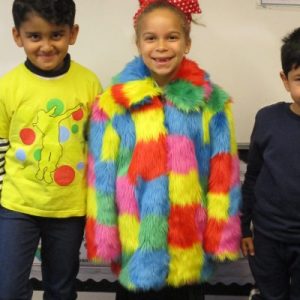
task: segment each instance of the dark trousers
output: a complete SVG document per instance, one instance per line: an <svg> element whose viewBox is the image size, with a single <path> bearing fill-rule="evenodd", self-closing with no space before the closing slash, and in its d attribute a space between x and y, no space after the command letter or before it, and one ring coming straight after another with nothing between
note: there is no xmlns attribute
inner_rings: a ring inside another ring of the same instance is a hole
<svg viewBox="0 0 300 300"><path fill-rule="evenodd" d="M300 244L293 244L285 243L270 239L259 233L255 232L254 236L255 256L249 258L249 264L258 288L259 288L261 294L259 299L270 300L300 300Z"/></svg>
<svg viewBox="0 0 300 300"><path fill-rule="evenodd" d="M46 218L36 217L16 212L0 207L0 300L29 300L32 296L32 289L29 283L29 277L36 250L40 239L41 243L42 274L44 291L44 300L72 300L77 298L76 287L75 289L76 278L79 268L79 250L82 241L85 221L85 217L62 218L64 219L52 218Z"/></svg>
<svg viewBox="0 0 300 300"><path fill-rule="evenodd" d="M138 292L131 292L120 286L117 290L116 296L116 300L204 300L202 288L200 285L192 285L190 286L185 286L177 288L170 287L166 287L158 291Z"/></svg>

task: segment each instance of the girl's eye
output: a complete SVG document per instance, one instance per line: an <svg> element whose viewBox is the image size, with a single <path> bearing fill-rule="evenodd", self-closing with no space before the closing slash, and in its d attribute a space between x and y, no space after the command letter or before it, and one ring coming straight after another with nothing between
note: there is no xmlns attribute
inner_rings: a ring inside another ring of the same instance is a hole
<svg viewBox="0 0 300 300"><path fill-rule="evenodd" d="M178 37L179 36L173 35L169 37L169 40L174 41L178 40L180 38Z"/></svg>
<svg viewBox="0 0 300 300"><path fill-rule="evenodd" d="M154 41L155 39L155 37L153 36L146 36L145 39L147 41Z"/></svg>

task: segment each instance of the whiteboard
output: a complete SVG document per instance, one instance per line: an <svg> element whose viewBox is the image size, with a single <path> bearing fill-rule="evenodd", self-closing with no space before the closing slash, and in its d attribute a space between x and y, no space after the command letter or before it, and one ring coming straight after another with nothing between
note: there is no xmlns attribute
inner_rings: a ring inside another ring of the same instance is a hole
<svg viewBox="0 0 300 300"><path fill-rule="evenodd" d="M295 28L300 25L300 8L296 6L261 6L261 0L200 0L201 7L203 12L201 17L196 20L203 25L193 25L192 32L192 47L189 57L198 62L200 66L209 72L212 80L222 86L233 97L237 139L239 143L248 143L254 120L255 114L260 107L279 101L290 101L289 97L282 85L279 75L281 69L280 60L280 49L282 37ZM76 0L77 8L76 21L80 27L77 43L70 48L72 58L96 72L104 86L108 85L111 77L122 68L124 64L137 54L135 47L132 17L138 7L138 0ZM0 0L0 76L24 59L24 52L15 46L11 36L12 19L11 14L12 0Z"/></svg>
<svg viewBox="0 0 300 300"><path fill-rule="evenodd" d="M272 5L300 5L300 1L298 0L261 0L262 5L263 4Z"/></svg>

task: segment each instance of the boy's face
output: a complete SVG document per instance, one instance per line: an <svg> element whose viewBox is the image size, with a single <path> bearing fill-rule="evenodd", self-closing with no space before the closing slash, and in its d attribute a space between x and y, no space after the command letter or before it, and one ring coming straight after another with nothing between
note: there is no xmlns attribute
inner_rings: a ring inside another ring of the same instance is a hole
<svg viewBox="0 0 300 300"><path fill-rule="evenodd" d="M292 109L295 113L300 115L300 67L296 67L298 68L294 68L290 71L289 72L287 77L282 71L280 74L282 80L286 89L290 94L294 102L291 107Z"/></svg>
<svg viewBox="0 0 300 300"><path fill-rule="evenodd" d="M42 70L47 71L57 70L63 65L63 61L68 51L69 45L73 45L76 41L79 28L76 24L72 28L68 25L57 25L50 23L37 15L32 13L28 17L26 21L22 23L19 29L13 28L13 36L16 43L19 47L23 47L28 59L37 67Z"/></svg>

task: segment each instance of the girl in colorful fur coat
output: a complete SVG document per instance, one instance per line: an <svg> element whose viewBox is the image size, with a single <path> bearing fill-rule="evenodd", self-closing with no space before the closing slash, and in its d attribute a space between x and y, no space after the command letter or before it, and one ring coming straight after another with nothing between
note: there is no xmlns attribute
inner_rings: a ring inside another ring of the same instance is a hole
<svg viewBox="0 0 300 300"><path fill-rule="evenodd" d="M240 230L239 209L240 198L239 163L234 134L230 98L222 89L211 82L207 73L194 62L184 57L191 47L190 32L191 12L199 13L200 9L196 0L145 0L135 16L136 43L140 56L134 59L113 79L112 84L100 97L94 108L91 120L89 158L89 193L86 231L89 259L96 261L106 261L111 262L125 291L117 293L117 299L189 299L191 285L207 280L211 274L213 261L235 260L239 255Z"/></svg>

